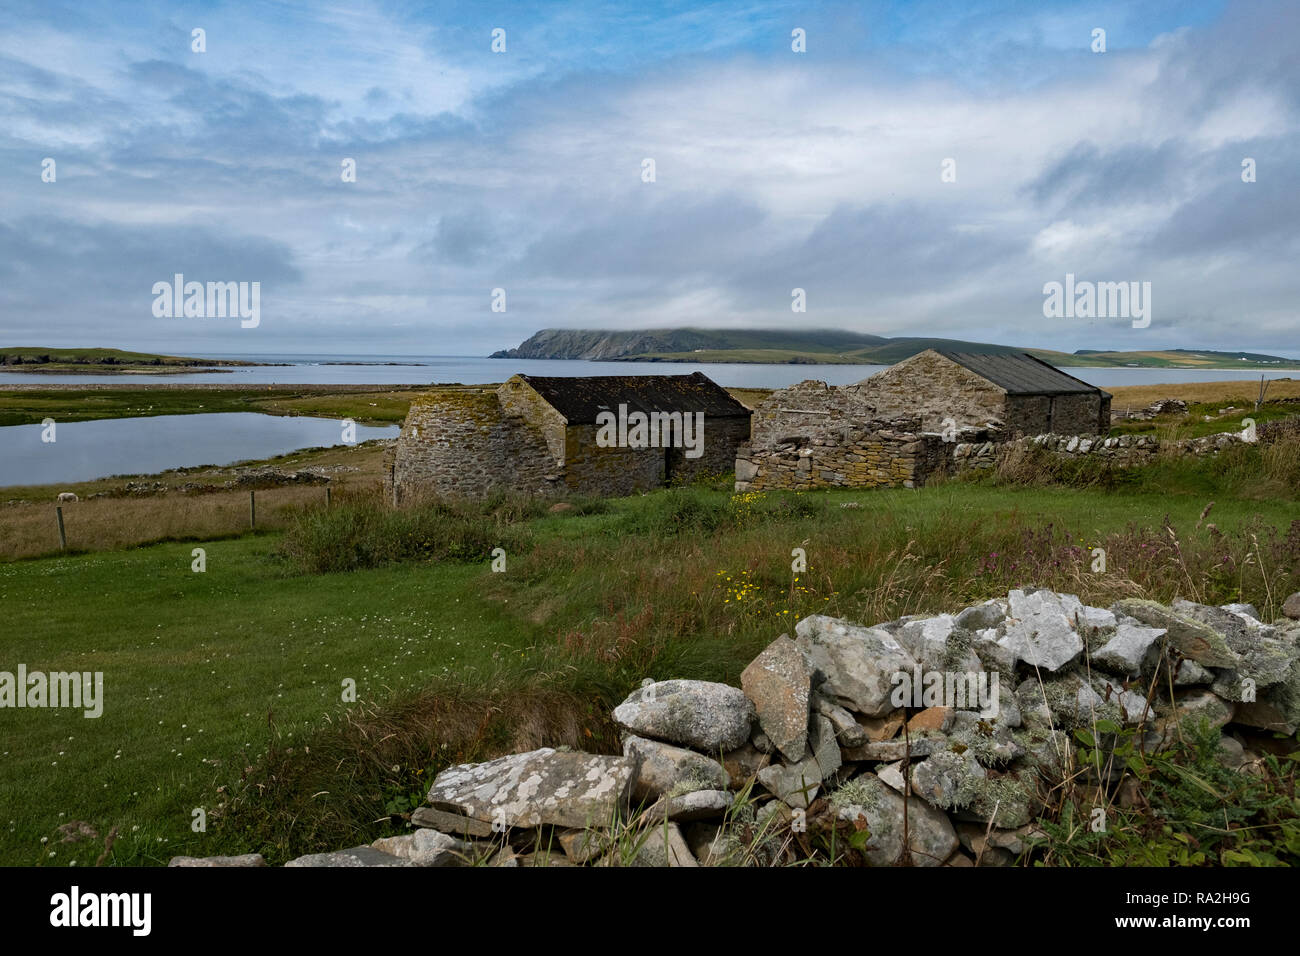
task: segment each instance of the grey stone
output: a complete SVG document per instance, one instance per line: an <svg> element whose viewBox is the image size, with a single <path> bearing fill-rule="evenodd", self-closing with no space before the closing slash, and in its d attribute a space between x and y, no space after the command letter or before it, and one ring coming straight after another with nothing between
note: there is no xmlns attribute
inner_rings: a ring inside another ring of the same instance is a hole
<svg viewBox="0 0 1300 956"><path fill-rule="evenodd" d="M758 772L758 782L780 800L792 808L807 809L820 791L823 775L815 756L809 755L799 762L791 765L783 764L772 764Z"/></svg>
<svg viewBox="0 0 1300 956"><path fill-rule="evenodd" d="M1222 765L1229 769L1237 769L1246 761L1244 746L1233 737L1224 735L1219 742L1219 751L1217 758Z"/></svg>
<svg viewBox="0 0 1300 956"><path fill-rule="evenodd" d="M590 829L563 829L556 832L556 839L567 858L575 864L584 864L596 859L609 850L611 843L609 831Z"/></svg>
<svg viewBox="0 0 1300 956"><path fill-rule="evenodd" d="M961 754L948 750L935 753L912 768L910 784L913 792L937 808L945 810L968 805L975 796L974 787L975 781L985 779L988 774L968 750Z"/></svg>
<svg viewBox="0 0 1300 956"><path fill-rule="evenodd" d="M630 865L638 867L698 867L698 862L675 823L667 823L654 826L649 832Z"/></svg>
<svg viewBox="0 0 1300 956"><path fill-rule="evenodd" d="M1073 595L1058 595L1049 591L1037 591L1030 594L1017 590L1009 592L1009 620L1005 633L998 642L1001 646L1014 653L1018 660L1030 666L1055 672L1072 662L1083 650L1084 642L1072 625L1073 614L1083 606Z"/></svg>
<svg viewBox="0 0 1300 956"><path fill-rule="evenodd" d="M543 824L576 827L609 824L625 805L635 762L623 757L598 756L544 748L526 753L512 755L479 764L458 765L439 772L429 792L428 801L434 808L457 812L503 827L528 828Z"/></svg>
<svg viewBox="0 0 1300 956"><path fill-rule="evenodd" d="M876 774L881 781L900 794L904 794L908 785L902 769L904 763L900 760L892 763L879 765L876 769Z"/></svg>
<svg viewBox="0 0 1300 956"><path fill-rule="evenodd" d="M901 737L889 740L872 742L856 748L842 748L841 752L844 759L851 761L869 761L886 762L904 759L909 753L908 740ZM915 759L926 756L947 745L947 738L942 735L912 736L910 740L910 758Z"/></svg>
<svg viewBox="0 0 1300 956"><path fill-rule="evenodd" d="M771 763L771 756L760 751L751 744L746 744L741 747L724 755L722 763L729 780L724 784L735 790L741 790L764 767Z"/></svg>
<svg viewBox="0 0 1300 956"><path fill-rule="evenodd" d="M619 725L637 735L678 744L712 754L735 749L749 739L755 715L753 705L741 689L718 683L693 680L668 680L640 687L613 711L613 718Z"/></svg>
<svg viewBox="0 0 1300 956"><path fill-rule="evenodd" d="M462 815L428 807L420 807L412 812L411 821L414 826L429 828L455 836L468 837L489 838L494 835L491 824Z"/></svg>
<svg viewBox="0 0 1300 956"><path fill-rule="evenodd" d="M1260 615L1258 610L1253 604L1245 603L1233 603L1220 606L1222 610L1228 611L1238 615L1244 615L1257 621L1261 621Z"/></svg>
<svg viewBox="0 0 1300 956"><path fill-rule="evenodd" d="M1300 592L1296 592L1287 597L1283 603L1282 608L1283 615L1293 620L1300 620Z"/></svg>
<svg viewBox="0 0 1300 956"><path fill-rule="evenodd" d="M1173 682L1175 687L1203 685L1212 683L1215 679L1215 673L1191 660L1183 659L1180 663Z"/></svg>
<svg viewBox="0 0 1300 956"><path fill-rule="evenodd" d="M821 773L822 779L827 779L839 769L842 764L841 752L832 723L827 717L819 714L813 716L809 731L809 754L814 758Z"/></svg>
<svg viewBox="0 0 1300 956"><path fill-rule="evenodd" d="M1159 640L1167 632L1161 628L1152 628L1127 624L1118 624L1111 639L1092 656L1094 664L1098 667L1124 676L1135 675L1141 672L1143 663L1157 646Z"/></svg>
<svg viewBox="0 0 1300 956"><path fill-rule="evenodd" d="M973 633L957 626L952 615L945 614L912 621L897 630L896 639L924 672L953 672L968 673L983 670L978 657L970 648L974 641Z"/></svg>
<svg viewBox="0 0 1300 956"><path fill-rule="evenodd" d="M1120 685L1112 682L1100 676L1094 676L1093 687L1103 702L1118 704L1122 713L1124 722L1130 724L1141 724L1154 717L1155 713L1154 703L1148 704L1146 697L1131 690L1126 690Z"/></svg>
<svg viewBox="0 0 1300 956"><path fill-rule="evenodd" d="M728 771L718 761L691 750L640 737L629 735L624 741L624 756L637 762L631 789L632 799L639 802L656 799L664 794L685 789L702 790L726 788L730 781Z"/></svg>
<svg viewBox="0 0 1300 956"><path fill-rule="evenodd" d="M955 625L973 631L988 629L995 629L1005 621L1008 609L1007 601L1001 599L992 599L981 604L966 608L955 617Z"/></svg>
<svg viewBox="0 0 1300 956"><path fill-rule="evenodd" d="M409 860L413 865L438 867L468 865L472 849L470 845L433 829L421 828L412 834L379 839L370 844L373 848L402 859Z"/></svg>
<svg viewBox="0 0 1300 956"><path fill-rule="evenodd" d="M742 672L741 685L745 694L752 702L761 728L785 758L796 762L804 757L806 749L812 675L812 669L795 643L787 635L782 635L759 654Z"/></svg>
<svg viewBox="0 0 1300 956"><path fill-rule="evenodd" d="M871 866L892 866L898 862L904 851L903 831L904 797L884 784L874 774L863 774L832 795L831 802L839 819L851 823L862 817L869 834L864 854ZM908 803L907 816L908 832L907 849L911 863L916 866L941 866L958 847L958 838L947 816L919 799Z"/></svg>
<svg viewBox="0 0 1300 956"><path fill-rule="evenodd" d="M180 856L174 857L168 862L168 867L195 867L214 868L237 867L261 867L266 866L265 859L258 853L230 856L220 856L200 857Z"/></svg>
<svg viewBox="0 0 1300 956"><path fill-rule="evenodd" d="M796 626L797 642L824 680L819 691L853 711L873 717L882 716L895 709L890 700L894 674L912 672L916 664L912 658L889 632L879 628L865 628L829 617L815 615L803 619Z"/></svg>
<svg viewBox="0 0 1300 956"><path fill-rule="evenodd" d="M404 867L416 865L412 861L394 856L368 846L360 846L346 850L306 855L287 862L284 866L299 868L344 867Z"/></svg>
<svg viewBox="0 0 1300 956"><path fill-rule="evenodd" d="M1189 718L1206 718L1212 726L1221 727L1232 720L1237 706L1231 702L1224 701L1208 690L1194 689L1193 690L1176 692L1172 720L1180 723Z"/></svg>
<svg viewBox="0 0 1300 956"><path fill-rule="evenodd" d="M725 790L698 790L676 796L666 796L646 810L644 820L648 823L658 823L665 819L676 822L684 822L720 818L724 816L734 801L732 794Z"/></svg>
<svg viewBox="0 0 1300 956"><path fill-rule="evenodd" d="M1153 601L1133 598L1119 601L1111 608L1117 613L1126 614L1150 627L1163 628L1167 631L1170 642L1183 656L1208 667L1232 668L1238 665L1239 659L1229 646L1225 638L1211 627L1199 621L1176 612Z"/></svg>
<svg viewBox="0 0 1300 956"><path fill-rule="evenodd" d="M1119 622L1114 612L1106 609L1097 608L1085 605L1076 611L1074 619L1077 628L1081 630L1089 630L1095 632L1103 632L1116 627Z"/></svg>
<svg viewBox="0 0 1300 956"><path fill-rule="evenodd" d="M841 745L849 747L861 746L869 741L867 732L848 710L828 700L820 695L815 695L813 705L817 713L826 717L833 725L836 738Z"/></svg>
<svg viewBox="0 0 1300 956"><path fill-rule="evenodd" d="M1013 689L1018 657L1015 651L1004 646L1000 642L1003 632L998 629L985 629L975 633L975 638L972 648L986 670L999 674L1001 683L1005 689Z"/></svg>

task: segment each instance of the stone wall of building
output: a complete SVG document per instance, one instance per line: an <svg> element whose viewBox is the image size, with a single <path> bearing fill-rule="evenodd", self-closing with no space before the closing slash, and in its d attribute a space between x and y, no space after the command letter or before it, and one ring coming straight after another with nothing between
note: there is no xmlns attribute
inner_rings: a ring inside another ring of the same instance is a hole
<svg viewBox="0 0 1300 956"><path fill-rule="evenodd" d="M947 457L940 435L920 433L920 419L879 421L850 425L805 441L780 441L760 444L748 443L740 447L735 464L737 492L783 489L800 490L836 487L920 487L931 474L945 470Z"/></svg>
<svg viewBox="0 0 1300 956"><path fill-rule="evenodd" d="M597 425L572 425L565 430L565 461L564 484L569 493L608 496L623 496L663 486L666 450L661 448L646 448L600 447L597 443Z"/></svg>
<svg viewBox="0 0 1300 956"><path fill-rule="evenodd" d="M707 476L725 475L733 470L739 447L750 440L751 426L749 418L720 418L710 419L706 416L704 420L704 440L702 456L693 459L685 456L685 449L669 449L668 454L670 482L688 482Z"/></svg>
<svg viewBox="0 0 1300 956"><path fill-rule="evenodd" d="M1005 391L958 364L933 353L922 352L856 385L858 395L871 409L870 418L885 419L918 416L922 419L922 430L941 432L946 419L953 419L957 428L980 427L1006 420Z"/></svg>
<svg viewBox="0 0 1300 956"><path fill-rule="evenodd" d="M566 444L565 430L567 426L565 418L533 389L515 376L497 388L498 400L505 415L520 418L534 426L544 436L552 457L558 462L564 460Z"/></svg>
<svg viewBox="0 0 1300 956"><path fill-rule="evenodd" d="M385 484L389 500L399 505L429 494L478 498L500 489L548 496L563 491L563 472L541 430L521 416L505 414L494 390L436 390L414 400L400 435L390 454Z"/></svg>
<svg viewBox="0 0 1300 956"><path fill-rule="evenodd" d="M1008 433L1024 436L1054 433L1076 435L1095 435L1107 433L1110 427L1110 398L1096 393L1049 395L1008 395L1006 399L1006 415L1005 422Z"/></svg>
<svg viewBox="0 0 1300 956"><path fill-rule="evenodd" d="M623 496L664 486L666 473L686 482L703 474L725 474L733 469L738 446L749 438L748 418L704 419L703 454L696 459L685 458L685 449L599 447L596 424L566 425L564 418L528 386L509 382L498 389L452 389L431 391L413 402L400 436L386 457L385 490L389 500L398 505L431 495L478 498L499 490L546 496L573 494Z"/></svg>

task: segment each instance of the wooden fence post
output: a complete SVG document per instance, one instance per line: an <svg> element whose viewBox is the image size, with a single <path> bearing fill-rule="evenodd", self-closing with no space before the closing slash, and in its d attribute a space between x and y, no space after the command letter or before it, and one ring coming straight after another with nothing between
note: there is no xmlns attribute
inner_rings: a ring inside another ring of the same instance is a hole
<svg viewBox="0 0 1300 956"><path fill-rule="evenodd" d="M56 511L58 530L61 550L66 550L66 540L64 520L61 506L56 506Z"/></svg>
<svg viewBox="0 0 1300 956"><path fill-rule="evenodd" d="M250 522L250 529L255 529L256 525L255 492L256 491L250 490L249 508Z"/></svg>
<svg viewBox="0 0 1300 956"><path fill-rule="evenodd" d="M331 505L331 488L327 484L326 489L326 504L327 510Z"/></svg>

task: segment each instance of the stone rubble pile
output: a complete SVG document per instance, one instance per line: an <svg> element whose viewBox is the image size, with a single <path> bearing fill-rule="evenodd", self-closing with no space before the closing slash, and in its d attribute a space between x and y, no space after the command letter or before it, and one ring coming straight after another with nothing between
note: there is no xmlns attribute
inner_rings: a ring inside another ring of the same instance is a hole
<svg viewBox="0 0 1300 956"><path fill-rule="evenodd" d="M967 866L1012 864L1042 832L1035 824L1046 794L1072 766L1073 731L1104 719L1134 730L1149 752L1172 745L1185 718L1204 718L1221 731L1220 761L1251 773L1273 733L1295 735L1300 717L1300 593L1286 600L1283 619L1266 625L1251 605L1211 606L1123 599L1108 609L1085 606L1076 596L1026 588L952 614L909 617L868 627L824 616L808 616L761 652L743 672L740 687L694 680L647 681L613 711L624 734L622 756L596 755L547 748L443 770L412 817L415 832L351 849L302 857L287 866L628 865L641 866L770 865L834 836L844 848L850 835L867 833L853 844L869 865ZM172 865L258 865L255 857L174 859ZM1081 780L1096 788L1117 782L1122 766L1108 779Z"/></svg>

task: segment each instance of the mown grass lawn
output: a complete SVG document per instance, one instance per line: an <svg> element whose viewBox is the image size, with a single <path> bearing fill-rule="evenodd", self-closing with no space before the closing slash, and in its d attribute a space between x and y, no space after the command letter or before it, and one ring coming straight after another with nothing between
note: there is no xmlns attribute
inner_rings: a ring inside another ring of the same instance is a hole
<svg viewBox="0 0 1300 956"><path fill-rule="evenodd" d="M1137 590L1164 599L1198 586L1207 600L1265 600L1258 569L1242 559L1250 534L1232 544L1239 572L1218 569L1217 540L1197 524L1208 499L1202 494L980 485L952 482L921 490L826 492L735 499L725 490L686 489L617 500L585 513L517 515L508 523L519 544L502 575L479 563L413 561L346 573L298 574L276 553L283 537L275 534L208 542L205 573L194 573L191 543L0 564L0 669L103 671L104 715L96 720L56 710L0 710L0 865L91 865L103 840L62 844L58 826L84 820L102 836L118 827L111 863L156 865L175 855L264 850L263 842L239 846L191 831L192 810L214 808L269 748L321 746L350 705L342 701L343 680L355 679L359 705L383 703L428 687L484 689L500 698L523 688L561 687L606 704L618 701L642 676L737 680L745 661L806 613L825 612L871 623L904 613L946 611L1027 583L1072 590L1100 602ZM1288 554L1285 533L1300 511L1293 497L1267 501L1219 495L1211 517L1227 540L1244 529L1281 536L1259 554ZM354 816L344 839L385 817L381 793L393 782L418 789L413 770L437 769L436 744L421 741L382 784L354 789L366 814ZM347 773L333 762L313 771L311 793L274 794L272 817L290 829ZM1109 575L1091 575L1085 549L1101 541L1115 550ZM1265 567L1274 590L1295 584L1295 568ZM809 573L791 575L791 550L806 549ZM249 779L281 787L263 765ZM1174 548L1162 523L1167 515L1182 542ZM296 847L280 832L277 847ZM1020 572L1007 558L1028 562Z"/></svg>

